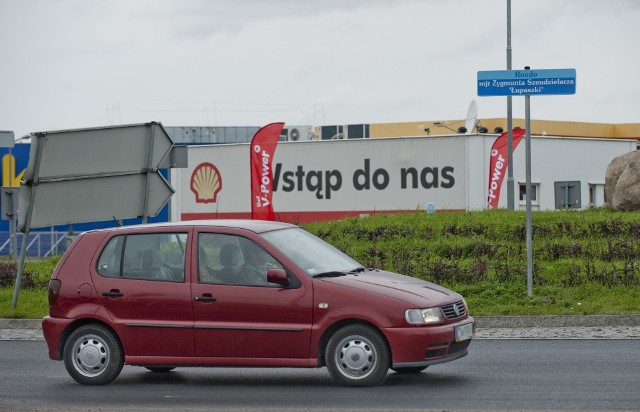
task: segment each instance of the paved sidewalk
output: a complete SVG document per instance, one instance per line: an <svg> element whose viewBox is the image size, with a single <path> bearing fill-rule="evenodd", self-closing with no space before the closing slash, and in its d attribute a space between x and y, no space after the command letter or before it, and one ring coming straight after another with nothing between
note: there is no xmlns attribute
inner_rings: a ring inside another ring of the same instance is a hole
<svg viewBox="0 0 640 412"><path fill-rule="evenodd" d="M555 339L559 340L580 339L640 339L640 327L556 327L546 328L542 327L522 328L499 328L477 329L476 334L476 339Z"/></svg>
<svg viewBox="0 0 640 412"><path fill-rule="evenodd" d="M494 317L476 317L476 339L640 339L640 315L602 315L600 316L516 316ZM44 341L40 327L41 319L0 319L0 340Z"/></svg>

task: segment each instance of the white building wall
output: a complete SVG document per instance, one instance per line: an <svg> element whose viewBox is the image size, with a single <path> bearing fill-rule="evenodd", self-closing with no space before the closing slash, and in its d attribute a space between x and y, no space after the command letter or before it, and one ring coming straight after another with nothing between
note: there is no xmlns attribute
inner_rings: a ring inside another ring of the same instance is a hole
<svg viewBox="0 0 640 412"><path fill-rule="evenodd" d="M437 210L481 210L486 208L489 173L489 158L491 147L497 135L477 135L439 136L407 138L365 139L334 141L285 142L279 144L274 157L274 170L279 166L278 186L273 199L275 212L294 217L297 212L314 214L310 218L326 217L335 212L349 211L362 213L423 209L432 202ZM172 184L176 191L171 207L171 219L231 217L246 216L250 209L249 144L189 146L189 166L184 169L173 169L171 175ZM546 137L532 137L532 182L538 185L539 195L535 210L555 210L554 181L580 181L582 208L589 207L590 189L598 205L602 205L604 198L604 181L607 164L616 156L635 150L637 142L633 140ZM194 170L203 163L211 163L217 168L222 187L215 202L200 203L192 189L191 180ZM519 183L526 182L524 138L514 152L515 204L518 208ZM402 170L413 169L419 174L426 170L427 186L438 177L438 186L425 188L420 181L417 187L411 187L412 178L404 178L407 187L402 187ZM354 176L360 172L359 183L364 183L363 171L366 161L369 165L369 181L367 189L357 189ZM374 173L383 169L389 180L384 187L376 188L373 181ZM501 188L500 207L507 208L507 179L505 175ZM327 178L335 185L340 174L340 187L329 190ZM299 177L295 174L302 167L305 177Z"/></svg>
<svg viewBox="0 0 640 412"><path fill-rule="evenodd" d="M637 142L633 140L553 137L547 136L532 136L531 141L531 182L537 184L539 189L536 210L552 210L556 209L555 198L555 182L566 181L579 181L581 188L581 205L584 209L589 206L590 185L592 185L597 201L595 206L601 206L604 202L604 183L607 165L617 156L636 150ZM486 202L489 174L489 157L491 146L498 136L492 135L469 136L468 148L471 155L467 163L470 171L469 188L469 209L474 210L486 208ZM515 200L516 208L524 208L524 204L520 205L519 198L519 183L526 183L526 163L525 152L526 142L524 137L513 153ZM507 177L505 172L499 204L500 208L507 208Z"/></svg>
<svg viewBox="0 0 640 412"><path fill-rule="evenodd" d="M498 136L492 135L467 135L467 156L468 184L467 191L468 195L467 210L481 210L487 208L487 202L489 171L489 155L491 150L491 146ZM500 202L500 207L502 207L502 201L506 209L506 175L505 177Z"/></svg>

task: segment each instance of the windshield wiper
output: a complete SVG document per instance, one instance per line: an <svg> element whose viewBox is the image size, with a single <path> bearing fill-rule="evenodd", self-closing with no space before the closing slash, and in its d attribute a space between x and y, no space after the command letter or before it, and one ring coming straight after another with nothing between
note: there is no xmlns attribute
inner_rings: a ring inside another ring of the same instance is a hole
<svg viewBox="0 0 640 412"><path fill-rule="evenodd" d="M324 272L313 275L314 278L329 277L334 277L345 276L349 273L338 271L326 271L328 272Z"/></svg>
<svg viewBox="0 0 640 412"><path fill-rule="evenodd" d="M330 271L319 273L313 276L314 278L325 277L336 277L350 275L360 273L368 270L370 270L364 267L357 267L353 269L348 271Z"/></svg>

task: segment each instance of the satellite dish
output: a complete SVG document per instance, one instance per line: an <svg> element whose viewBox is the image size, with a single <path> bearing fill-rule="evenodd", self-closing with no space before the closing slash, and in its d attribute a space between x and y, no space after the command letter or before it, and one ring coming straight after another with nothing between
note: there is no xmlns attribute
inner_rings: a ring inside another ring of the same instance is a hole
<svg viewBox="0 0 640 412"><path fill-rule="evenodd" d="M472 100L469 106L465 120L465 126L467 134L471 134L476 127L478 122L478 113L476 101Z"/></svg>

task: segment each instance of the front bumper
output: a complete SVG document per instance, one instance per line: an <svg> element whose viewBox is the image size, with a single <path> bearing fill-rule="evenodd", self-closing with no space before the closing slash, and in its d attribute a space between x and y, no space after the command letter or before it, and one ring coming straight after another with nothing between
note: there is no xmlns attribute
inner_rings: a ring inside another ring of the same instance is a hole
<svg viewBox="0 0 640 412"><path fill-rule="evenodd" d="M382 330L388 341L392 353L392 368L415 367L420 367L452 361L466 356L468 352L468 347L475 334L475 322L471 316L463 320L451 324L392 328L387 328ZM471 338L456 342L455 328L469 323L473 324L473 334Z"/></svg>

